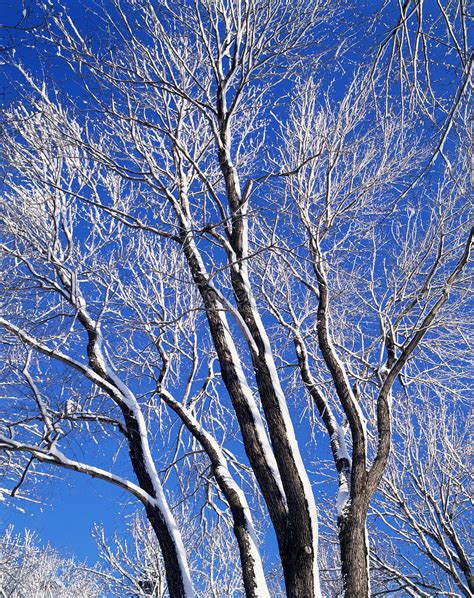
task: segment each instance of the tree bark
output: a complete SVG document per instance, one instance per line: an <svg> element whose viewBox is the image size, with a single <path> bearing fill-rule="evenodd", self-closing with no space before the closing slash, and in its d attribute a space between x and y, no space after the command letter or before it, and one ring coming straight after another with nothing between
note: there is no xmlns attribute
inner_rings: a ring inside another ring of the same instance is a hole
<svg viewBox="0 0 474 598"><path fill-rule="evenodd" d="M183 547L179 545L181 538L179 531L175 530L175 521L166 521L163 506L159 504L160 498L157 494L156 484L150 477L151 473L147 467L140 427L135 414L123 406L122 410L126 424L130 458L134 472L141 487L157 501L156 505L149 503L145 505L147 517L157 537L163 556L169 593L171 598L192 598L194 594L192 589L186 562L186 556L183 552Z"/></svg>
<svg viewBox="0 0 474 598"><path fill-rule="evenodd" d="M168 590L170 598L191 598L194 594L190 594L184 582L182 568L180 564L180 559L177 550L176 544L170 533L169 527L164 520L162 514L158 508L150 506L146 506L146 512L147 518L157 537L164 561Z"/></svg>
<svg viewBox="0 0 474 598"><path fill-rule="evenodd" d="M288 431L283 423L266 362L263 353L257 364L254 359L254 367L258 371L257 381L269 427L273 445L262 446L262 441L269 442L260 436L257 423L242 385L247 383L241 379L239 358L225 320L221 306L214 291L209 285L200 262L198 252L190 236L183 231L182 239L183 247L191 272L203 299L212 337L221 368L222 378L232 401L240 426L246 452L255 474L269 511L277 538L287 593L290 598L319 598L319 579L316 559L317 535L315 531L317 522L311 520L311 513L315 511L314 498L299 478L299 474L307 475L296 467L291 445L288 441ZM284 469L287 480L280 480L286 490L284 494L275 476L277 472L273 470L267 459L274 454L275 447L279 455L278 470ZM266 375L260 376L259 366L264 369ZM251 320L244 318L247 326Z"/></svg>
<svg viewBox="0 0 474 598"><path fill-rule="evenodd" d="M224 96L218 95L218 112L221 116L219 162L226 186L227 196L232 215L232 230L230 242L233 252L228 256L232 287L238 311L246 325L255 344L255 350L251 348L252 364L275 458L281 478L288 509L288 520L285 526L274 524L279 546L288 597L307 598L320 596L317 556L318 537L317 524L317 513L312 488L300 452L274 361L272 349L253 294L247 265L248 251L248 235L247 198L241 194L239 177L230 155L230 135L227 122L223 116L227 113Z"/></svg>
<svg viewBox="0 0 474 598"><path fill-rule="evenodd" d="M225 456L217 442L202 426L190 411L182 404L177 401L166 391L161 388L160 395L167 404L173 409L206 452L212 464L212 471L219 486L226 499L232 514L234 524L233 528L238 543L242 570L242 576L246 598L269 598L270 594L267 586L254 526L246 496L230 474Z"/></svg>
<svg viewBox="0 0 474 598"><path fill-rule="evenodd" d="M290 535L290 540L286 545L283 551L280 551L284 576L287 598L317 598L321 596L319 592L319 586L314 574L314 562L317 557L310 547L301 547L301 541L298 539L299 535L299 530L294 530Z"/></svg>
<svg viewBox="0 0 474 598"><path fill-rule="evenodd" d="M367 509L360 505L355 504L348 507L338 520L340 549L341 553L341 564L344 594L344 598L370 598L369 558L366 525L366 517Z"/></svg>

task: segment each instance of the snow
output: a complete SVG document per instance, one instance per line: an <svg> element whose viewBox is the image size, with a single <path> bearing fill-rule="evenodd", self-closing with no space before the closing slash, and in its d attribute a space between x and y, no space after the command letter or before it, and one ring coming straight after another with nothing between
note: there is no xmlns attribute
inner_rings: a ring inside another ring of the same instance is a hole
<svg viewBox="0 0 474 598"><path fill-rule="evenodd" d="M345 438L345 432L343 427L338 424L336 424L337 427L338 445L337 457L341 459L347 459L348 463L351 464L352 460L349 455L347 448L347 444Z"/></svg>
<svg viewBox="0 0 474 598"><path fill-rule="evenodd" d="M349 500L349 486L347 480L343 479L342 483L340 480L337 494L336 503L336 508L337 516L340 517L344 514L344 512L348 507L350 503Z"/></svg>
<svg viewBox="0 0 474 598"><path fill-rule="evenodd" d="M215 287L210 285L212 289L213 289L222 305L232 314L242 332L246 338L250 346L253 353L258 353L258 349L245 321L237 310L225 298Z"/></svg>
<svg viewBox="0 0 474 598"><path fill-rule="evenodd" d="M339 517L343 515L344 511L349 505L349 497L350 495L349 480L344 473L339 473L339 483L336 501L336 506L337 516ZM352 462L347 449L347 444L345 438L345 431L343 427L336 423L335 424L337 431L337 447L336 459L345 459L351 467Z"/></svg>
<svg viewBox="0 0 474 598"><path fill-rule="evenodd" d="M128 490L134 495L145 503L150 501L150 496L137 485L108 471L78 461L72 460L67 457L53 445L48 450L32 445L13 440L13 439L0 435L0 445L5 448L29 453L40 461L57 463L62 466L69 469L108 481Z"/></svg>
<svg viewBox="0 0 474 598"><path fill-rule="evenodd" d="M356 412L362 428L364 436L364 440L365 452L367 449L367 421L362 411L358 401L354 395L351 385L346 372L346 369L341 361L335 348L330 337L329 336L328 341L329 347L335 361L344 381L344 384L348 391L350 396L352 405L353 405Z"/></svg>
<svg viewBox="0 0 474 598"><path fill-rule="evenodd" d="M234 343L225 314L220 311L219 316L223 326L226 343L228 347L238 380L253 418L257 437L266 462L272 472L273 476L283 498L285 497L280 475L274 455L270 445L260 412L241 366L241 361ZM252 349L256 351L257 349L247 326L236 310L231 311L237 319L237 321L249 343ZM193 243L193 249L195 257L198 262L202 274L206 275L207 272L199 252ZM220 301L222 301L222 295L215 290Z"/></svg>
<svg viewBox="0 0 474 598"><path fill-rule="evenodd" d="M181 571L186 598L194 597L194 593L182 538L167 502L154 464L149 445L146 424L137 400L133 394L128 388L108 365L102 351L102 338L99 330L97 330L97 337L94 349L95 355L102 371L115 387L111 386L91 369L61 353L44 346L35 339L0 317L0 324L42 352L46 354L66 362L85 373L91 380L103 386L109 386L114 393L120 391L120 397L123 402L133 414L139 429L144 465L152 483L155 495L151 501L160 511L174 543ZM71 461L55 448L51 446L50 455L58 460L62 465L112 482L128 488L132 492L143 500L150 501L148 495L140 488L131 483L108 472L76 462ZM38 447L31 447L30 452L38 452ZM43 453L43 457L47 461L47 453ZM5 439L7 445L9 439ZM4 441L1 436L0 441Z"/></svg>
<svg viewBox="0 0 474 598"><path fill-rule="evenodd" d="M67 20L69 23L74 33L83 46L85 46L85 44L84 39L83 39L75 25L74 21L71 19L69 15L67 15Z"/></svg>
<svg viewBox="0 0 474 598"><path fill-rule="evenodd" d="M293 426L277 373L266 335L265 336L265 360L269 369L273 384L279 403L283 419L284 419L288 442L291 448L292 454L295 461L299 476L304 488L304 493L306 498L310 519L312 526L312 536L314 539L314 545L309 547L312 551L314 556L313 563L313 574L315 582L315 598L321 597L319 575L319 569L317 560L319 535L318 522L318 512L316 506L312 487L305 467L303 463L295 435Z"/></svg>
<svg viewBox="0 0 474 598"><path fill-rule="evenodd" d="M254 563L254 570L256 574L257 596L264 598L270 597L270 595L266 582L259 552L257 539L251 518L250 510L247 508L243 510L246 522L246 527L251 540L250 545L250 549L251 557Z"/></svg>
<svg viewBox="0 0 474 598"><path fill-rule="evenodd" d="M303 463L285 397L280 382L274 361L269 340L259 314L251 289L246 266L242 261L239 271L248 297L253 318L256 324L263 346L263 357L270 375L272 386L279 405L280 412L283 420L288 442L303 487L312 528L313 546L305 547L316 556L318 551L318 514L314 498L313 490L305 467ZM285 497L281 476L272 450L269 444L265 429L259 412L242 370L240 360L226 324L226 334L228 338L228 343L241 385L249 399L248 401L254 413L255 423L259 436L266 441L261 445L267 460L271 465L272 471L283 496ZM313 574L315 582L315 598L321 597L317 558L313 558Z"/></svg>
<svg viewBox="0 0 474 598"><path fill-rule="evenodd" d="M182 538L168 504L152 460L146 433L143 433L144 419L139 408L135 413L139 426L146 468L150 476L156 496L152 497L138 486L125 479L93 466L69 459L58 449L54 446L47 451L36 447L23 444L0 435L0 443L10 447L28 452L40 460L58 463L66 468L108 481L127 489L145 503L151 504L158 508L164 520L175 546L184 586L184 597L193 598L195 594L193 588Z"/></svg>
<svg viewBox="0 0 474 598"><path fill-rule="evenodd" d="M174 398L168 391L162 388L162 394L167 402L178 414L191 432L198 440L204 448L215 467L214 471L216 479L225 493L228 491L233 497L237 497L238 504L242 508L249 545L249 555L252 562L252 568L256 590L256 595L265 598L271 598L267 586L251 513L244 493L229 472L226 458L220 446L215 438L205 430L201 424L191 412Z"/></svg>

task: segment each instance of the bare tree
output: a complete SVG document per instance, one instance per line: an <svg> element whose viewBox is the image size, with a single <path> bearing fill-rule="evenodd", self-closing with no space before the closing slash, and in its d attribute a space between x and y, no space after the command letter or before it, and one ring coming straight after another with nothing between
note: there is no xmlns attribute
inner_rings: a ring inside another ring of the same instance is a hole
<svg viewBox="0 0 474 598"><path fill-rule="evenodd" d="M293 422L305 412L308 396L337 478L337 517L344 596L359 598L370 594L369 547L366 522L370 504L384 474L392 445L392 402L403 400L403 376L422 376L436 386L445 374L456 375L463 361L447 359L446 339L464 345L454 317L464 312L468 286L465 270L471 250L467 208L464 83L438 153L425 143L426 128L402 88L403 111L389 101L392 91L378 65L354 71L340 92L317 71L328 23L336 22L338 4L275 0L241 2L211 1L174 4L112 0L98 15L102 40L87 37L66 13L52 19L50 38L76 73L89 111L84 115L68 106L60 91L36 80L23 65L18 66L31 94L10 114L5 143L6 176L1 229L4 266L1 326L4 332L6 408L2 416L1 449L25 456L22 484L41 462L82 472L118 485L141 501L161 548L170 596L193 596L194 588L186 547L163 483L177 484L184 501L198 495L205 510L230 510L246 596L270 595L255 520L267 512L275 536L288 597L321 596L318 563L318 515L312 486L322 471L310 475L307 460L320 462L296 435ZM66 456L76 443L90 454L90 459ZM113 446L103 454L93 448L90 438ZM433 163L440 151L446 160Z"/></svg>
<svg viewBox="0 0 474 598"><path fill-rule="evenodd" d="M447 595L460 596L471 596L474 590L472 568L469 559L473 549L469 532L470 524L472 483L471 467L472 455L467 439L471 423L468 410L453 406L452 401L446 400L437 406L424 402L396 412L401 448L394 453L383 484L380 499L376 504L376 512L386 526L386 532L380 539L382 545L375 555L376 565L386 572L393 588L403 588L409 594L415 596ZM405 545L403 560L397 559L393 551L401 545Z"/></svg>
<svg viewBox="0 0 474 598"><path fill-rule="evenodd" d="M380 133L358 127L367 114L362 86L357 82L334 115L329 107L324 115L316 103L314 89L305 90L292 115L285 134L293 153L286 166L289 171L292 164L306 164L287 183L288 197L296 202L299 218L304 228L303 249L297 262L307 261L305 270L293 267L296 277L307 288L304 310L295 310L296 295L292 289L291 274L280 302L270 301L274 315L293 337L302 379L318 410L330 439L334 462L339 478L338 514L343 577L348 581L348 595L367 595L369 578L363 572L368 553L365 520L370 501L382 477L390 451L392 387L415 349L421 365L427 357L421 354L423 340L449 296L452 285L460 276L471 252L472 232L460 243L458 232L466 215L461 217L465 186L452 190L450 180L441 183L431 209L428 227L423 226L423 208L416 202L409 202L398 214L404 220L396 224L397 216L390 204L390 191L384 189L398 187L397 181L419 160L416 148L401 153L398 149L408 131L380 121ZM432 337L430 349L442 365L452 361L437 339ZM313 373L311 361L320 368L325 364L331 375L331 386ZM389 264L390 257L381 250L384 238L389 238L398 263ZM340 422L332 406L332 393L336 394L344 418ZM277 263L271 280L274 285L285 279ZM345 249L363 260L359 268L354 260L346 261ZM391 221L388 237L380 224L388 215ZM369 319L371 310L375 319L371 333L362 322ZM443 323L457 338L456 329L448 321ZM370 425L378 443L371 447ZM446 270L455 248L456 262ZM379 200L383 193L388 204L381 208ZM318 161L313 164L308 158L318 154ZM356 241L367 246L367 251L356 246ZM370 212L374 220L369 224Z"/></svg>
<svg viewBox="0 0 474 598"><path fill-rule="evenodd" d="M5 530L0 538L0 595L11 598L18 598L35 596L54 597L80 597L85 595L97 598L104 592L105 586L93 570L86 571L81 563L61 557L58 552L49 546L43 548L38 545L38 540L33 533L27 531L22 534L15 534L12 525Z"/></svg>

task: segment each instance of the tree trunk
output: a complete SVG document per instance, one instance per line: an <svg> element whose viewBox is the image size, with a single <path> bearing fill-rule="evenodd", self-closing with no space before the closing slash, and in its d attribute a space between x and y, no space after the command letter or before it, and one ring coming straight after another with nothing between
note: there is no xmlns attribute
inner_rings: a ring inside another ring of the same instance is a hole
<svg viewBox="0 0 474 598"><path fill-rule="evenodd" d="M361 507L357 508L357 505L352 505L338 519L340 549L341 553L341 563L344 594L344 598L369 598L370 590L369 568L368 563L369 557L368 550L366 526L366 509Z"/></svg>
<svg viewBox="0 0 474 598"><path fill-rule="evenodd" d="M319 590L319 578L315 579L315 555L312 554L312 550L308 547L301 548L297 542L290 541L285 548L284 553L280 552L282 560L286 591L288 598L318 598L322 595Z"/></svg>
<svg viewBox="0 0 474 598"><path fill-rule="evenodd" d="M231 278L238 309L254 340L258 351L252 354L252 361L262 407L267 421L270 438L284 489L288 507L288 520L286 529L274 526L277 535L284 574L287 596L297 598L316 598L320 596L319 574L317 560L318 532L317 525L317 512L312 488L300 454L291 419L277 373L269 340L258 311L256 303L252 295L250 281L245 264L240 264L239 269L231 269Z"/></svg>
<svg viewBox="0 0 474 598"><path fill-rule="evenodd" d="M242 509L240 514L236 513L237 509L235 507L231 509L234 519L234 532L238 542L240 557L242 568L242 576L246 598L268 598L270 595L267 587L261 562L256 556L256 546L255 541L247 526L246 517Z"/></svg>
<svg viewBox="0 0 474 598"><path fill-rule="evenodd" d="M205 430L191 412L182 404L177 401L166 391L162 389L160 395L165 402L171 407L184 423L189 431L205 450L212 464L212 471L219 486L226 499L232 514L234 525L234 532L238 542L244 587L246 598L271 598L267 586L251 512L245 495L230 473L225 455L214 437Z"/></svg>
<svg viewBox="0 0 474 598"><path fill-rule="evenodd" d="M193 589L181 536L165 498L153 466L153 471L151 471L145 453L144 440L136 414L126 408L122 407L127 429L130 456L134 472L141 486L149 495L155 499L155 503L150 503L145 506L147 517L156 535L162 552L170 598L193 598L195 594Z"/></svg>
<svg viewBox="0 0 474 598"><path fill-rule="evenodd" d="M147 517L158 539L164 562L168 590L170 598L190 598L194 595L190 589L183 575L182 566L180 561L181 559L177 552L176 542L170 533L169 527L164 520L162 515L158 508L147 506L146 511Z"/></svg>

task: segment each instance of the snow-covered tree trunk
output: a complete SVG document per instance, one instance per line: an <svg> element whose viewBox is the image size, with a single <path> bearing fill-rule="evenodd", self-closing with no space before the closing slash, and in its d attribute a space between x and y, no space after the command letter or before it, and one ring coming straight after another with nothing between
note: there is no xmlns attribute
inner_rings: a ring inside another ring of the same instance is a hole
<svg viewBox="0 0 474 598"><path fill-rule="evenodd" d="M348 598L370 597L369 556L368 538L366 526L366 509L355 502L345 508L343 512L338 519L338 528L341 556L341 571L344 595Z"/></svg>
<svg viewBox="0 0 474 598"><path fill-rule="evenodd" d="M227 500L233 518L234 530L239 547L243 581L246 598L270 598L258 545L257 537L249 506L246 497L230 473L227 461L223 452L212 436L206 431L189 410L177 401L165 389L160 389L160 393L163 399L178 415L191 433L199 442L206 452L212 464L212 470L218 484Z"/></svg>

